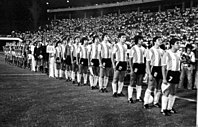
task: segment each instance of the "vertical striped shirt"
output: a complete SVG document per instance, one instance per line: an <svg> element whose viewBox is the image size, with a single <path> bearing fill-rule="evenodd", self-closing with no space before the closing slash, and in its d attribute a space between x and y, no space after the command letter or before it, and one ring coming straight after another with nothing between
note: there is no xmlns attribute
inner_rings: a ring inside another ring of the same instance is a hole
<svg viewBox="0 0 198 127"><path fill-rule="evenodd" d="M60 47L56 47L56 57L61 57L61 48Z"/></svg>
<svg viewBox="0 0 198 127"><path fill-rule="evenodd" d="M176 71L180 71L180 55L179 57L178 53L174 53L170 50L167 50L165 54L163 55L162 62L162 66L167 66L167 70Z"/></svg>
<svg viewBox="0 0 198 127"><path fill-rule="evenodd" d="M122 62L127 61L127 45L126 44L122 44L118 43L114 46L113 51L113 52L111 53L116 54L116 61L121 61Z"/></svg>
<svg viewBox="0 0 198 127"><path fill-rule="evenodd" d="M140 63L138 64L144 63L144 59L146 51L144 47L142 46L140 47L136 45L132 47L130 53L130 58L133 58L133 63Z"/></svg>
<svg viewBox="0 0 198 127"><path fill-rule="evenodd" d="M90 45L89 51L91 54L91 59L98 59L99 57L99 44L96 44L94 43Z"/></svg>
<svg viewBox="0 0 198 127"><path fill-rule="evenodd" d="M111 58L111 45L107 43L103 42L102 42L99 47L99 52L101 52L101 57L104 58Z"/></svg>
<svg viewBox="0 0 198 127"><path fill-rule="evenodd" d="M88 51L87 46L81 45L79 48L80 58L82 58L87 59L88 57L87 58L87 53Z"/></svg>
<svg viewBox="0 0 198 127"><path fill-rule="evenodd" d="M161 48L158 48L158 49L154 47L153 47L147 52L146 59L146 60L152 62L150 64L153 66L162 66L162 59L164 52Z"/></svg>
<svg viewBox="0 0 198 127"><path fill-rule="evenodd" d="M74 57L77 57L78 49L78 45L77 44L73 44L71 47L71 51L72 51Z"/></svg>

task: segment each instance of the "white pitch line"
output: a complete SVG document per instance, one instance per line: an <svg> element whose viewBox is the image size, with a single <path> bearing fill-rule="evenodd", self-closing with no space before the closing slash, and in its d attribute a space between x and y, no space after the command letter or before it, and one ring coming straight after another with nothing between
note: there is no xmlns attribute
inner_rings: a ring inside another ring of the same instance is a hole
<svg viewBox="0 0 198 127"><path fill-rule="evenodd" d="M176 98L188 101L192 102L196 102L196 100L195 99L191 99L182 97L176 96Z"/></svg>
<svg viewBox="0 0 198 127"><path fill-rule="evenodd" d="M47 74L45 74L0 74L0 76L43 76Z"/></svg>

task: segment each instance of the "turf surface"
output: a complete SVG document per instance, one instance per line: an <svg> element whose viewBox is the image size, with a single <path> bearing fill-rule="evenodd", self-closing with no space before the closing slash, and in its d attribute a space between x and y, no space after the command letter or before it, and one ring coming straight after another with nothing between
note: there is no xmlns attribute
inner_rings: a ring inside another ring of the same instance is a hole
<svg viewBox="0 0 198 127"><path fill-rule="evenodd" d="M193 127L196 123L196 103L187 101L182 99L177 99L175 105L175 109L177 109L178 113L168 117L164 116L160 114L160 109L154 108L147 110L143 109L142 103L131 104L127 103L127 97L113 98L112 95L111 85L109 83L108 93L99 93L98 90L91 90L89 86L77 86L63 80L52 79L45 75L28 75L31 74L41 74L39 73L35 73L28 70L5 64L2 57L0 57L0 127L75 127ZM179 90L178 96L192 99L196 99L196 91L190 90ZM124 89L124 94L127 96L126 87ZM142 96L145 94L142 91Z"/></svg>

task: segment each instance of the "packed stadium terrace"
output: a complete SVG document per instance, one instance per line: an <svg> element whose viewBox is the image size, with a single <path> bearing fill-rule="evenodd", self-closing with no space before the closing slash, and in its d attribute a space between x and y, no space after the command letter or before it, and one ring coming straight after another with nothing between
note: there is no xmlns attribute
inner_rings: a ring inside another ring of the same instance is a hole
<svg viewBox="0 0 198 127"><path fill-rule="evenodd" d="M7 43L4 48L5 54L5 60L10 64L29 69L36 72L39 71L46 73L51 77L61 79L65 79L74 83L77 81L78 85L81 85L79 76L83 76L84 80L84 84L87 84L87 71L90 76L93 72L84 65L86 62L82 56L79 57L82 59L75 64L83 65L84 67L79 66L84 74L80 72L72 72L71 63L74 64L71 59L65 62L62 57L70 54L68 50L74 51L74 42L83 44L87 40L90 46L96 38L98 38L100 42L104 41L104 33L107 33L108 37L107 41L113 51L114 47L120 40L121 33L125 34L127 38L125 43L129 52L135 46L136 37L142 38L143 42L142 46L148 51L154 44L153 39L157 37L161 38L162 44L160 47L165 51L169 49L171 40L174 39L180 40L181 47L188 47L190 46L196 57L197 54L198 32L198 27L196 19L198 15L198 8L193 8L191 13L187 7L184 12L177 8L170 10L165 11L167 12L145 13L141 12L139 16L137 16L137 12L125 13L119 15L115 14L110 14L94 18L70 19L54 20L44 28L34 33L28 31L24 33L15 32L11 33L13 37L18 37L23 39L23 42ZM76 53L89 52L92 47L87 45L87 49L77 48ZM92 89L96 89L97 83L101 81L96 77L96 84L90 83ZM198 84L188 83L187 89L193 89ZM113 92L113 97L125 96L119 91L117 95ZM186 63L193 64L194 70L198 69L194 61ZM108 92L106 88L102 89L99 88L100 92ZM66 49L65 54L61 55L62 49ZM149 74L145 73L145 80L146 82ZM168 112L162 110L162 114L168 115ZM187 52L181 48L180 54ZM195 74L191 74L191 80L195 78ZM133 103L134 101L129 98L128 102ZM135 101L143 101L140 97ZM49 45L53 49L47 49ZM137 91L141 91L138 86ZM172 113L176 112L170 109ZM52 56L55 60L51 60ZM144 108L148 108L146 104ZM108 79L105 80L108 84ZM71 57L78 57L77 55ZM157 104L156 106L161 107ZM51 69L56 71L49 70Z"/></svg>

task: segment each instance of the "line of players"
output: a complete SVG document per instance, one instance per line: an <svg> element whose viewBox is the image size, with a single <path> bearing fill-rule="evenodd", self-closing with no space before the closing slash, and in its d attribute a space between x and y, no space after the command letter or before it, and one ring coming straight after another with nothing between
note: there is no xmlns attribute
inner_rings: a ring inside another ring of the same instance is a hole
<svg viewBox="0 0 198 127"><path fill-rule="evenodd" d="M131 103L139 102L143 102L145 110L151 108L151 104L156 107L161 108L161 114L168 116L176 112L173 107L175 100L176 87L179 82L180 68L180 57L177 51L179 49L180 41L175 38L170 39L170 44L171 48L168 50L163 50L159 47L162 43L162 38L158 36L158 37L153 38L153 47L149 49L145 49L142 45L143 41L143 37L140 35L134 36L135 45L129 49L126 44L126 36L123 32L118 35L118 42L114 44L109 43L109 36L106 32L102 36L102 42L100 42L100 37L95 34L91 40L86 37L81 38L77 36L73 39L74 38L63 39L63 43L59 42L55 48L55 52L49 54L49 76L54 76L52 71L54 66L50 66L50 56L55 57L56 68L57 72L56 77L62 77L62 73L65 72L65 77L67 81L72 81L74 85L77 81L78 86L88 84L88 75L89 77L89 83L92 90L97 89L97 84L99 84L99 92L108 92L107 87L109 80L110 72L113 67L113 78L112 85L113 97L120 97L125 96L122 91L124 84L124 79L126 74L128 63L130 68L130 83L128 86L128 102ZM145 92L143 100L141 97L142 91L143 78L146 72L148 75L148 86ZM136 99L133 95L134 90L136 90ZM94 43L89 44L90 40ZM159 101L161 97L161 106Z"/></svg>

